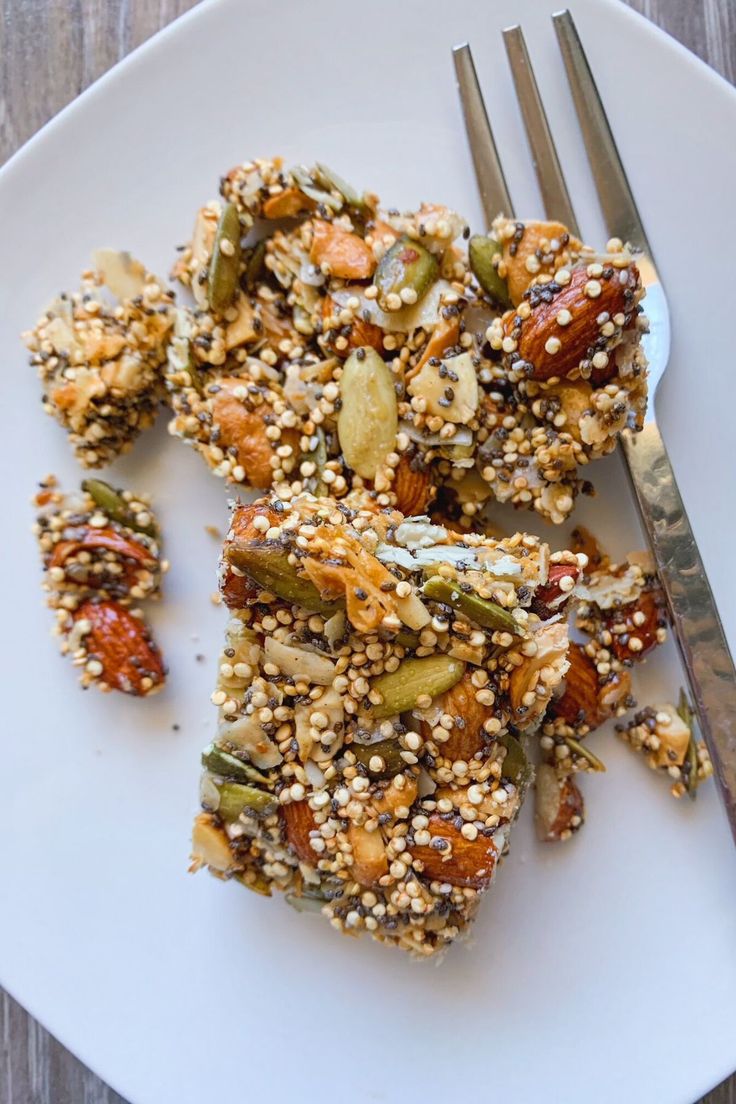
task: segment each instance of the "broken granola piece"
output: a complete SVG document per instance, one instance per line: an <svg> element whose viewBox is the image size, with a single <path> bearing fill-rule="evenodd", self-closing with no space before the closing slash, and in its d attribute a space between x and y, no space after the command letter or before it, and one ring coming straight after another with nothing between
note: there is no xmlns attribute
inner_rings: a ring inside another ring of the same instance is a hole
<svg viewBox="0 0 736 1104"><path fill-rule="evenodd" d="M589 574L582 582L578 590L580 601L576 621L577 627L595 639L601 648L608 650L615 659L627 665L641 660L657 646L666 640L666 603L650 553L630 553L626 561L621 564L606 563Z"/></svg>
<svg viewBox="0 0 736 1104"><path fill-rule="evenodd" d="M51 304L34 328L23 335L44 386L43 408L64 426L78 461L86 468L100 468L131 448L136 437L153 422L164 393L163 375L167 346L174 319L173 294L129 254L103 250L95 254L95 269L83 272L81 290L72 294L63 293Z"/></svg>
<svg viewBox="0 0 736 1104"><path fill-rule="evenodd" d="M629 723L616 725L619 736L636 751L642 754L651 769L665 772L672 781L670 792L677 798L687 793L694 799L699 785L713 774L713 768L708 751L703 741L697 739L694 730L694 717L685 694L681 691L680 704L676 707L669 703L641 709Z"/></svg>
<svg viewBox="0 0 736 1104"><path fill-rule="evenodd" d="M62 654L71 656L75 665L82 668L80 682L84 688L94 684L105 690L115 689L138 696L150 695L164 685L165 667L140 610L129 609L143 599L160 597L161 576L169 566L160 556L159 530L147 496L116 488L98 479L84 480L79 494L62 494L55 478L51 475L43 481L34 501L38 511L35 527L44 570L43 584L49 606L56 612L55 635L59 635Z"/></svg>
<svg viewBox="0 0 736 1104"><path fill-rule="evenodd" d="M423 957L437 954L466 929L503 856L531 774L521 735L544 710L566 670L567 629L563 619L542 620L532 607L535 593L551 587L549 551L536 537L520 534L498 540L454 531L388 508L377 512L347 498L340 501L303 495L286 502L273 496L235 507L221 565L221 589L232 611L213 699L220 715L215 740L203 755L202 806L193 837L194 866L207 865L217 876L231 876L264 894L280 888L295 908L321 911L339 931L369 934ZM562 552L554 562L578 568L577 558Z"/></svg>

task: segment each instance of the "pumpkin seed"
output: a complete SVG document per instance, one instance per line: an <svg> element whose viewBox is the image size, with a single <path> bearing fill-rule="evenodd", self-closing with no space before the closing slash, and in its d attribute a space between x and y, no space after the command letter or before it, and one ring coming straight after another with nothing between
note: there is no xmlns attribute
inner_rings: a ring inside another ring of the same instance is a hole
<svg viewBox="0 0 736 1104"><path fill-rule="evenodd" d="M351 185L325 164L317 162L316 167L321 182L327 187L338 191L347 204L357 210L364 210L366 206L365 201Z"/></svg>
<svg viewBox="0 0 736 1104"><path fill-rule="evenodd" d="M399 310L409 301L413 303L421 299L439 276L439 267L436 257L423 246L403 234L386 252L379 263L374 276L374 282L378 290L377 302L383 311ZM402 299L401 291L411 290L416 296L410 300Z"/></svg>
<svg viewBox="0 0 736 1104"><path fill-rule="evenodd" d="M153 522L143 525L139 524L136 519L136 515L119 492L109 484L99 479L87 479L82 482L82 489L91 496L97 506L107 514L111 519L128 528L152 537L156 536L156 528Z"/></svg>
<svg viewBox="0 0 736 1104"><path fill-rule="evenodd" d="M229 546L226 554L229 561L265 590L269 591L281 599L329 617L342 607L341 601L325 601L310 580L298 574L295 567L289 561L287 549L274 542L236 541Z"/></svg>
<svg viewBox="0 0 736 1104"><path fill-rule="evenodd" d="M219 795L218 814L224 821L236 821L244 811L249 810L261 816L265 816L275 811L278 807L278 799L272 794L266 791L250 785L233 782L226 782L216 785Z"/></svg>
<svg viewBox="0 0 736 1104"><path fill-rule="evenodd" d="M378 778L391 777L407 767L401 756L401 746L393 737L370 744L364 744L352 743L347 750L352 752L358 762L368 770L371 776ZM383 762L383 766L376 771L369 765L375 757L379 757Z"/></svg>
<svg viewBox="0 0 736 1104"><path fill-rule="evenodd" d="M212 773L227 780L246 783L269 784L270 780L268 776L257 770L254 766L227 752L212 743L202 752L201 759L202 765Z"/></svg>
<svg viewBox="0 0 736 1104"><path fill-rule="evenodd" d="M224 206L218 222L209 270L208 289L208 304L212 310L222 313L231 305L237 289L241 257L241 249L240 245L241 229L237 208L229 203Z"/></svg>
<svg viewBox="0 0 736 1104"><path fill-rule="evenodd" d="M405 659L395 671L376 677L371 684L371 689L377 691L382 697L381 704L373 706L373 716L382 719L413 709L418 699L426 695L433 698L448 690L460 680L465 670L465 663L445 654Z"/></svg>
<svg viewBox="0 0 736 1104"><path fill-rule="evenodd" d="M495 239L481 235L475 235L470 239L468 249L470 267L483 291L499 304L503 306L511 306L507 283L499 274L493 260L502 253L502 247Z"/></svg>
<svg viewBox="0 0 736 1104"><path fill-rule="evenodd" d="M352 353L345 362L340 382L341 406L337 422L338 438L346 463L364 479L372 480L390 452L394 449L398 425L398 405L391 371L373 348L362 348Z"/></svg>
<svg viewBox="0 0 736 1104"><path fill-rule="evenodd" d="M520 632L519 626L511 614L498 604L482 598L473 593L465 593L456 585L438 576L434 576L423 585L423 593L430 598L450 606L483 627L489 629L508 632L518 636Z"/></svg>
<svg viewBox="0 0 736 1104"><path fill-rule="evenodd" d="M573 738L565 736L563 741L570 749L576 757L583 758L590 766L592 770L602 772L606 770L605 766L602 761L588 748L584 744Z"/></svg>

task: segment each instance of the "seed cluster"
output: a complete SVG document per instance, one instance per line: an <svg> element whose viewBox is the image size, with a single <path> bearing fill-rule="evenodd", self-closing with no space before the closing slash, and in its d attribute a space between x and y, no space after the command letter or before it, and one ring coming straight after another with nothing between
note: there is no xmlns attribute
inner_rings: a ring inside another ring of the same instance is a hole
<svg viewBox="0 0 736 1104"><path fill-rule="evenodd" d="M410 519L390 508L349 508L348 503L302 495L287 501L274 497L235 509L221 568L221 591L232 612L212 702L220 712L216 740L203 754L202 811L194 828L194 862L264 893L281 888L296 908L316 908L340 931L363 932L423 956L440 951L467 926L503 852L531 773L520 738L537 721L566 671L567 628L544 604L534 613L534 598L549 589L550 552L536 537L520 534L498 541ZM573 553L556 553L557 577L575 580L581 565ZM556 593L563 606L573 590Z"/></svg>
<svg viewBox="0 0 736 1104"><path fill-rule="evenodd" d="M627 724L616 725L621 738L643 756L651 769L665 772L672 781L670 793L678 799L688 793L693 797L699 784L712 776L713 768L708 751L703 741L696 739L693 731L692 716L683 694L679 708L668 703L640 710Z"/></svg>
<svg viewBox="0 0 736 1104"><path fill-rule="evenodd" d="M97 270L83 272L81 290L72 294L62 293L24 337L44 386L43 406L66 430L77 459L85 469L103 466L129 450L139 433L153 424L156 412L164 393L163 374L169 336L174 322L173 293L163 288L158 280L125 254L112 254L106 251L97 255Z"/></svg>
<svg viewBox="0 0 736 1104"><path fill-rule="evenodd" d="M64 495L59 489L55 477L47 475L34 499L38 512L34 528L43 565L43 588L56 618L54 632L60 639L62 654L69 655L80 670L80 682L84 689L95 683L102 690L121 689L126 692L146 695L162 686L164 667L137 603L160 597L161 578L169 563L161 558L157 527L148 496L116 490L98 480L85 481L79 494Z"/></svg>

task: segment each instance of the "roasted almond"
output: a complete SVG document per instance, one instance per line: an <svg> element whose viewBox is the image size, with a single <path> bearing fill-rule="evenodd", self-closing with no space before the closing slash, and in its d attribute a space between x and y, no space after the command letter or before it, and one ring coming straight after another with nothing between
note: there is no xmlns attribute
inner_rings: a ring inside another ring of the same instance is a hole
<svg viewBox="0 0 736 1104"><path fill-rule="evenodd" d="M537 836L541 842L554 842L567 839L582 826L584 819L584 801L581 791L571 776L560 778L554 768L548 764L541 764L536 771L535 816Z"/></svg>
<svg viewBox="0 0 736 1104"><path fill-rule="evenodd" d="M610 611L610 616L606 618L605 624L612 636L611 649L619 660L640 660L663 640L667 622L666 613L666 603L662 591L658 588L643 590L638 600Z"/></svg>
<svg viewBox="0 0 736 1104"><path fill-rule="evenodd" d="M310 213L316 207L315 202L297 188L292 186L285 189L279 193L271 196L264 202L262 209L263 218L271 220L294 217Z"/></svg>
<svg viewBox="0 0 736 1104"><path fill-rule="evenodd" d="M156 691L164 683L165 671L160 651L153 641L147 626L141 618L135 616L115 601L87 601L74 612L74 623L85 621L89 627L83 638L87 661L97 659L103 668L99 678L111 688L136 696L145 696Z"/></svg>
<svg viewBox="0 0 736 1104"><path fill-rule="evenodd" d="M568 660L570 665L565 677L565 687L563 695L550 703L550 711L571 726L586 725L593 729L599 726L611 713L602 706L600 699L600 682L596 665L580 644L573 642L569 645Z"/></svg>
<svg viewBox="0 0 736 1104"><path fill-rule="evenodd" d="M535 591L533 605L534 611L544 620L548 619L571 595L575 585L581 573L580 568L575 564L555 563L550 565L548 575L547 582ZM572 579L572 584L565 583L561 585L563 579Z"/></svg>
<svg viewBox="0 0 736 1104"><path fill-rule="evenodd" d="M235 541L258 540L263 539L263 534L254 524L256 518L265 518L271 526L278 524L279 516L269 505L247 504L239 504L232 513L229 532L224 543L220 566L220 591L226 606L231 609L243 609L250 600L254 599L262 588L246 575L241 573L235 573L228 557L228 550Z"/></svg>
<svg viewBox="0 0 736 1104"><path fill-rule="evenodd" d="M513 310L507 312L503 320L504 338L513 346L508 353L510 367L536 380L547 380L553 377L564 378L578 368L584 377L599 367L593 361L594 355L608 353L620 340L622 332L634 318L637 305L638 270L634 264L621 268L581 265L570 270L568 283L563 286L554 282L532 286L523 295L530 309L528 318ZM599 276L591 276L590 271L601 271ZM607 334L609 323L614 332Z"/></svg>
<svg viewBox="0 0 736 1104"><path fill-rule="evenodd" d="M392 489L396 497L396 508L406 517L426 514L429 504L433 500L435 488L430 469L423 465L418 454L412 455L405 451L401 456L395 472Z"/></svg>
<svg viewBox="0 0 736 1104"><path fill-rule="evenodd" d="M489 714L488 708L480 704L476 699L477 689L472 683L470 673L466 671L461 680L434 701L439 709L453 718L454 723L445 742L437 744L440 756L453 761L460 760L468 762L483 746L483 725ZM424 720L421 725L422 733L425 740L432 739L432 727Z"/></svg>
<svg viewBox="0 0 736 1104"><path fill-rule="evenodd" d="M318 858L317 852L311 847L310 838L310 832L317 828L313 813L307 801L299 801L281 805L279 811L282 820L289 845L300 860L311 866L315 866Z"/></svg>
<svg viewBox="0 0 736 1104"><path fill-rule="evenodd" d="M112 529L87 527L73 540L59 541L54 547L48 563L49 567L63 566L66 561L80 552L92 552L97 551L110 552L141 565L151 567L155 566L155 558L148 547L141 543L131 539Z"/></svg>
<svg viewBox="0 0 736 1104"><path fill-rule="evenodd" d="M491 838L479 833L474 840L467 840L453 824L436 813L429 817L428 830L432 839L427 845L412 844L410 849L413 859L421 861L423 878L457 886L485 888L491 881L498 856L497 849Z"/></svg>
<svg viewBox="0 0 736 1104"><path fill-rule="evenodd" d="M324 296L322 307L323 332L321 342L328 351L341 358L345 358L360 347L372 348L382 354L384 333L382 329L373 323L365 321L362 317L356 316L351 323L346 326L330 324L341 309L328 294ZM341 336L345 338L347 344L338 346L337 339Z"/></svg>
<svg viewBox="0 0 736 1104"><path fill-rule="evenodd" d="M499 273L506 281L512 303L518 306L531 281L541 275L552 275L558 269L574 262L581 247L581 242L572 236L562 223L555 221L531 220L524 222L512 220L497 220L494 224L494 233L502 246L502 256L499 266Z"/></svg>
<svg viewBox="0 0 736 1104"><path fill-rule="evenodd" d="M374 273L376 262L372 249L363 239L332 223L322 220L315 220L313 224L313 234L309 261L318 266L325 264L329 266L330 276L345 279L367 279Z"/></svg>
<svg viewBox="0 0 736 1104"><path fill-rule="evenodd" d="M237 462L245 470L245 482L256 488L265 489L271 486L274 470L270 462L276 454L274 450L275 446L266 433L267 427L264 416L271 409L265 403L254 409L250 408L246 399L238 398L238 392L247 386L247 381L234 377L225 377L218 381L220 389L213 398L213 424L220 429L219 444L225 447L234 447L237 451ZM284 430L277 444L298 447L299 436L296 430Z"/></svg>

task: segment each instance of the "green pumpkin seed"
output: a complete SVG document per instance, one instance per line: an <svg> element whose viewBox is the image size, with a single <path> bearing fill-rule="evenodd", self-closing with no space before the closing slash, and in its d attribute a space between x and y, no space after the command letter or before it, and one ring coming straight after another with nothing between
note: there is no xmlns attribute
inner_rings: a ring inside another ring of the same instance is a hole
<svg viewBox="0 0 736 1104"><path fill-rule="evenodd" d="M226 554L229 561L260 586L283 600L329 617L343 607L340 601L325 601L310 580L298 574L295 567L289 562L288 553L282 546L273 542L236 541L229 546Z"/></svg>
<svg viewBox="0 0 736 1104"><path fill-rule="evenodd" d="M563 741L577 757L582 758L590 765L591 769L595 771L604 772L606 768L602 761L584 744L573 738L565 736Z"/></svg>
<svg viewBox="0 0 736 1104"><path fill-rule="evenodd" d="M245 269L242 282L246 290L251 290L254 286L263 269L266 252L266 243L267 239L261 239L248 253L245 265Z"/></svg>
<svg viewBox="0 0 736 1104"><path fill-rule="evenodd" d="M389 738L368 745L353 743L346 749L353 753L358 763L362 764L368 771L370 775L376 778L384 778L391 777L403 770L407 765L401 756L401 746L395 738ZM369 765L375 757L379 757L383 762L383 766L376 771Z"/></svg>
<svg viewBox="0 0 736 1104"><path fill-rule="evenodd" d="M506 755L502 764L502 776L508 778L518 787L525 787L531 779L531 765L521 742L512 733L508 732L499 737L499 741L506 749Z"/></svg>
<svg viewBox="0 0 736 1104"><path fill-rule="evenodd" d="M499 243L493 238L480 235L475 235L470 239L468 249L470 267L483 291L496 302L503 306L510 306L510 301L507 283L499 274L493 262L495 257L501 254L502 249Z"/></svg>
<svg viewBox="0 0 736 1104"><path fill-rule="evenodd" d="M434 576L423 585L423 593L430 598L452 607L481 626L492 630L505 631L518 636L520 632L519 626L511 614L500 605L482 598L475 594L462 591L458 586L438 576Z"/></svg>
<svg viewBox="0 0 736 1104"><path fill-rule="evenodd" d="M97 506L114 521L128 528L152 537L156 536L157 532L156 527L152 522L142 525L137 522L135 513L129 506L121 494L106 482L98 479L87 479L82 482L82 489L91 496Z"/></svg>
<svg viewBox="0 0 736 1104"><path fill-rule="evenodd" d="M465 663L448 655L442 654L420 658L404 659L395 671L376 677L371 684L371 689L377 691L382 697L382 704L373 706L372 711L374 717L381 719L414 709L418 699L426 695L433 699L453 686L462 678L465 668Z"/></svg>
<svg viewBox="0 0 736 1104"><path fill-rule="evenodd" d="M328 188L333 189L339 192L346 204L357 210L364 210L366 206L365 201L351 185L325 164L317 162L316 166L321 182Z"/></svg>
<svg viewBox="0 0 736 1104"><path fill-rule="evenodd" d="M230 781L268 785L270 781L269 777L257 770L254 766L227 752L212 743L202 752L201 759L202 765L212 773Z"/></svg>
<svg viewBox="0 0 736 1104"><path fill-rule="evenodd" d="M244 811L249 810L260 816L265 816L275 811L278 807L278 800L273 794L250 785L233 782L226 782L219 784L215 784L219 794L218 815L225 821L236 821Z"/></svg>
<svg viewBox="0 0 736 1104"><path fill-rule="evenodd" d="M228 202L223 208L218 224L209 268L208 291L208 303L211 309L220 313L224 312L232 303L237 290L241 258L241 228L237 208Z"/></svg>
<svg viewBox="0 0 736 1104"><path fill-rule="evenodd" d="M341 405L337 423L338 438L346 463L364 479L372 480L390 452L394 449L398 427L398 407L392 372L373 348L362 348L352 353L345 362L340 381L340 393Z"/></svg>
<svg viewBox="0 0 736 1104"><path fill-rule="evenodd" d="M416 302L422 298L439 276L439 267L436 257L419 243L403 234L386 252L379 263L374 278L374 282L378 290L377 302L383 311L400 310L408 302ZM414 292L416 297L408 300L401 298L401 292L406 290Z"/></svg>

